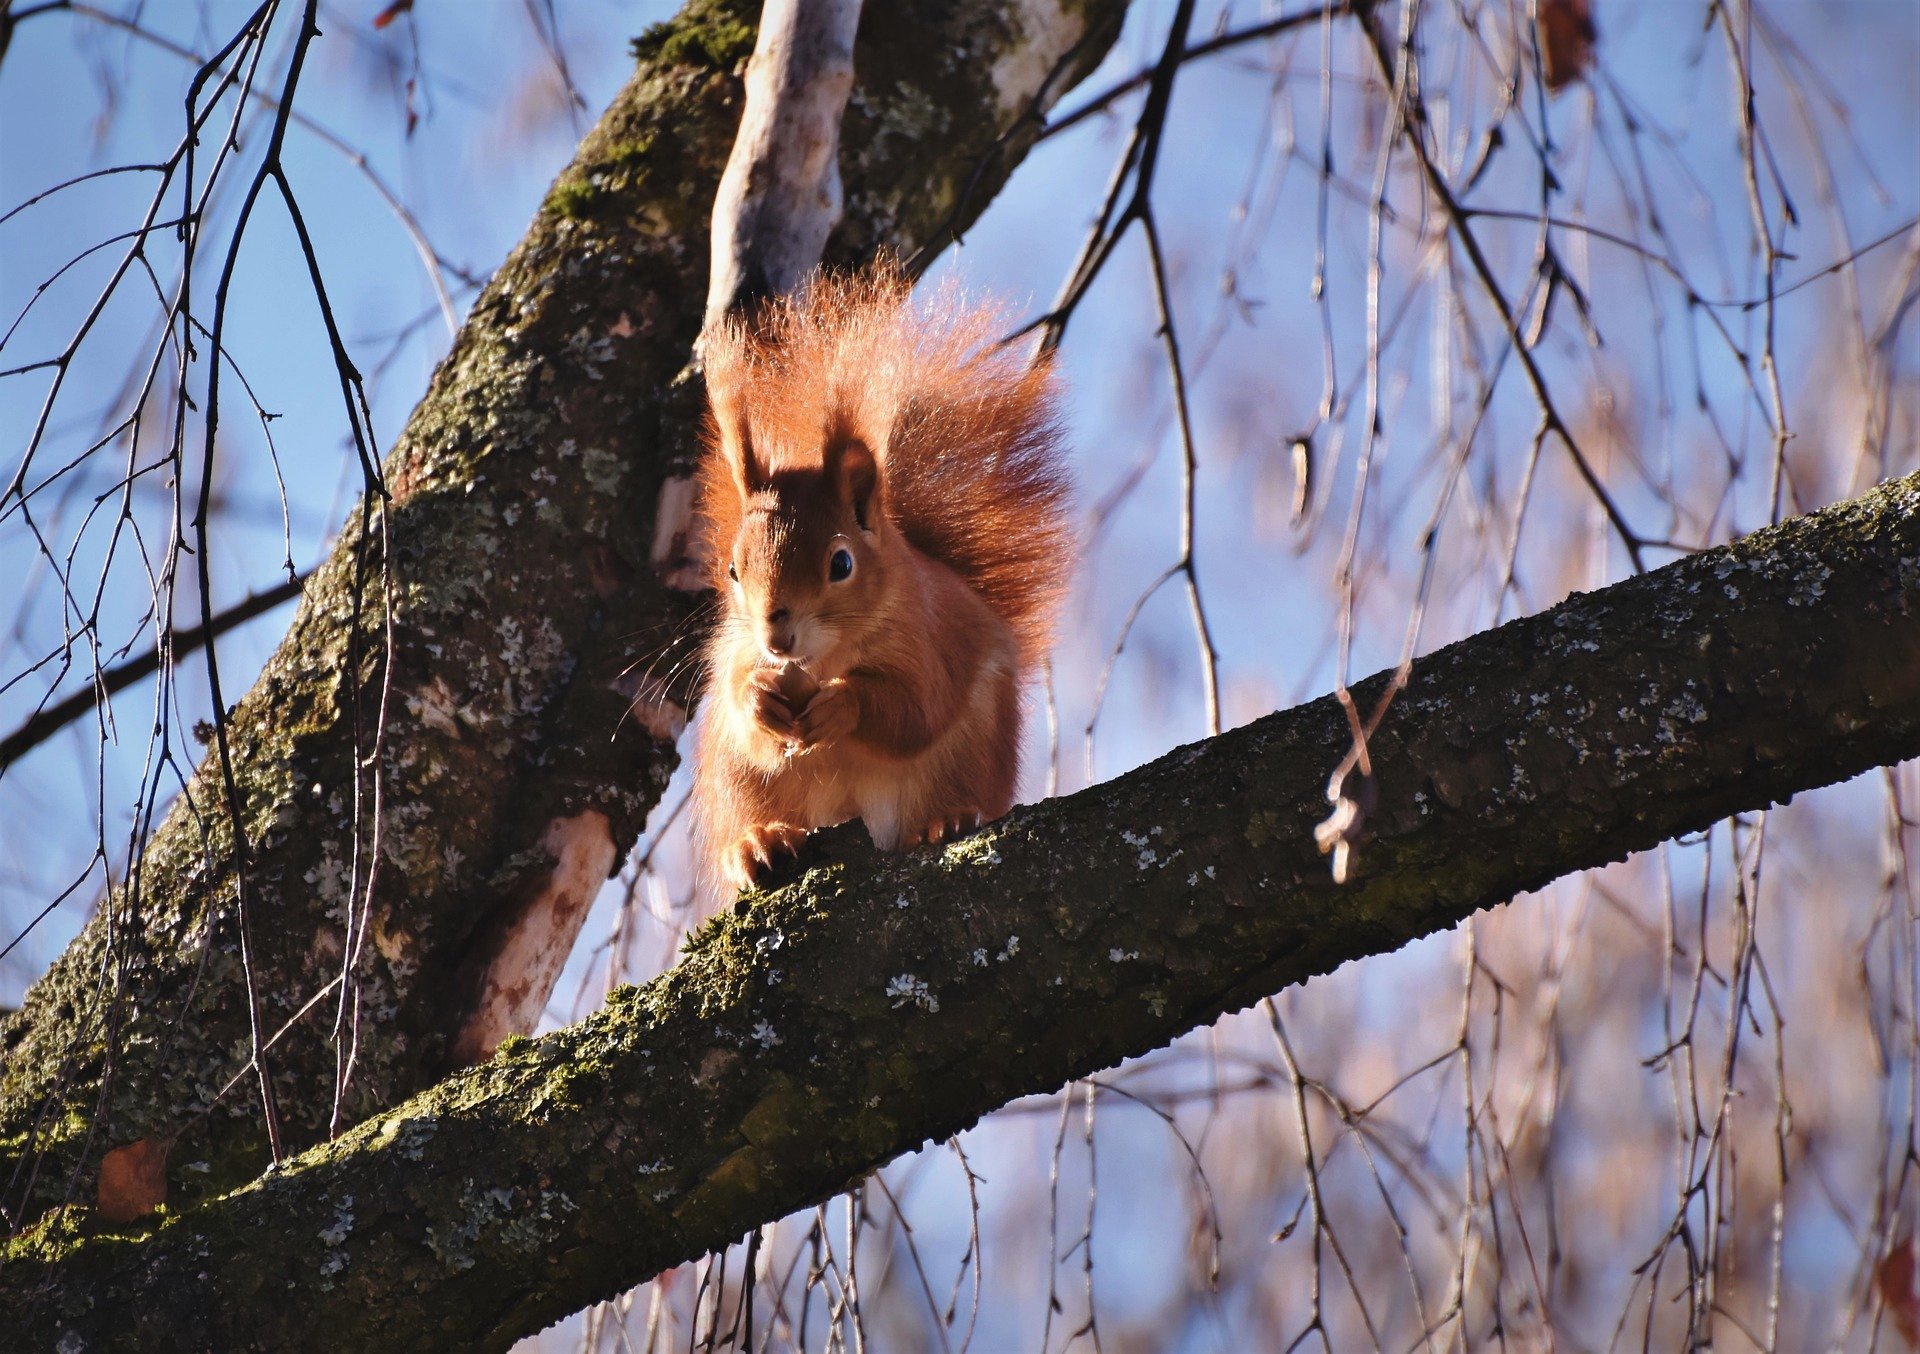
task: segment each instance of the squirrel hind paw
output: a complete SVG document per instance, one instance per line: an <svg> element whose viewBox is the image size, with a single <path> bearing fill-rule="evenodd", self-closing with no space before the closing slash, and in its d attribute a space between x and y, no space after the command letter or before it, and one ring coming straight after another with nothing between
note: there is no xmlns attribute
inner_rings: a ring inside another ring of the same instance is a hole
<svg viewBox="0 0 1920 1354"><path fill-rule="evenodd" d="M791 824L776 822L749 827L724 851L723 872L728 883L737 890L751 887L768 874L780 857L796 855L808 834L807 828Z"/></svg>
<svg viewBox="0 0 1920 1354"><path fill-rule="evenodd" d="M937 844L963 836L979 828L984 820L983 815L974 810L964 810L938 816L910 837L913 844Z"/></svg>

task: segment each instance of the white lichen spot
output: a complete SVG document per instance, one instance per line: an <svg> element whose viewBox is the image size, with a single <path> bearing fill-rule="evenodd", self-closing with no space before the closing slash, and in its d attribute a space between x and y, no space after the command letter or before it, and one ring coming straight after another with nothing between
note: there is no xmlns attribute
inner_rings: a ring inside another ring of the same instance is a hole
<svg viewBox="0 0 1920 1354"><path fill-rule="evenodd" d="M430 684L405 699L408 713L422 726L453 737L461 736L455 716L457 702L455 695L442 679L436 677Z"/></svg>
<svg viewBox="0 0 1920 1354"><path fill-rule="evenodd" d="M751 1037L764 1049L768 1049L782 1042L781 1039L768 1021L763 1019L756 1023L751 1032Z"/></svg>
<svg viewBox="0 0 1920 1354"><path fill-rule="evenodd" d="M328 1247L338 1247L352 1231L354 1226L353 1198L350 1194L344 1198L336 1210L333 1222L319 1233L320 1240Z"/></svg>
<svg viewBox="0 0 1920 1354"><path fill-rule="evenodd" d="M996 956L998 961L1005 962L1018 953L1019 949L1019 938L1017 934L1012 934L1008 939L1002 951Z"/></svg>
<svg viewBox="0 0 1920 1354"><path fill-rule="evenodd" d="M1697 697L1689 690L1677 696L1667 707L1667 713L1675 717L1685 719L1689 722L1696 723L1706 720L1708 716L1704 707Z"/></svg>
<svg viewBox="0 0 1920 1354"><path fill-rule="evenodd" d="M987 951L983 948L977 948L972 951L972 961L975 966L985 967L988 963Z"/></svg>
<svg viewBox="0 0 1920 1354"><path fill-rule="evenodd" d="M1127 951L1118 947L1114 947L1109 949L1108 958L1110 962L1119 963L1139 959L1140 955L1137 950Z"/></svg>
<svg viewBox="0 0 1920 1354"><path fill-rule="evenodd" d="M897 975L889 980L885 994L892 999L892 1005L897 1008L910 1003L930 1012L936 1012L940 1009L938 1001L925 981L910 973Z"/></svg>
<svg viewBox="0 0 1920 1354"><path fill-rule="evenodd" d="M336 841L323 841L321 858L314 867L306 871L303 876L304 881L313 887L316 898L326 906L326 915L343 923L347 919L349 870L341 856Z"/></svg>
<svg viewBox="0 0 1920 1354"><path fill-rule="evenodd" d="M1798 577L1796 589L1787 598L1789 605L1799 607L1814 607L1825 594L1824 584L1832 572L1830 568L1816 560L1810 563L1805 572Z"/></svg>
<svg viewBox="0 0 1920 1354"><path fill-rule="evenodd" d="M966 863L990 866L1000 864L1002 859L991 841L981 836L970 836L949 844L946 848L944 860L955 863Z"/></svg>
<svg viewBox="0 0 1920 1354"><path fill-rule="evenodd" d="M624 466L616 454L600 447L589 447L582 451L582 470L588 484L596 493L610 497L619 491Z"/></svg>

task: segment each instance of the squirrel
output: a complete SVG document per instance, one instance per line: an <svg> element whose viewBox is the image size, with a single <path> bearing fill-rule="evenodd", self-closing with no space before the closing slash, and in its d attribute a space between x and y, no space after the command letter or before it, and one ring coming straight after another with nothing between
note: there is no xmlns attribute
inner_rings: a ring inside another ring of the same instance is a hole
<svg viewBox="0 0 1920 1354"><path fill-rule="evenodd" d="M709 409L696 506L719 617L705 648L708 689L696 741L692 803L697 854L709 883L748 888L815 829L860 817L881 850L945 840L1006 813L1014 799L1024 687L1043 661L1073 558L1057 379L1045 357L1032 363L998 340L1005 316L946 287L917 304L899 267L886 261L861 273L821 277L747 321L717 325L702 340Z"/></svg>

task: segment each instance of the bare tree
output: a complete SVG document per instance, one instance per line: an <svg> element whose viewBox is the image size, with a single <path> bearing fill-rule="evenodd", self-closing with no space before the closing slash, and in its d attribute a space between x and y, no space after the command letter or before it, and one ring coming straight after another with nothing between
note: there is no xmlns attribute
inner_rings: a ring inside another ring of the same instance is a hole
<svg viewBox="0 0 1920 1354"><path fill-rule="evenodd" d="M138 815L74 885L106 900L0 1035L0 1200L18 1231L0 1281L36 1338L257 1344L509 1340L655 1274L646 1340L856 1344L871 1320L908 1346L970 1338L985 1270L976 1169L954 1135L997 1106L1053 1114L1039 1343L1152 1342L1226 1300L1247 1339L1465 1347L1577 1330L1579 1340L1869 1343L1910 1321L1914 1140L1910 768L1883 776L1885 870L1838 890L1865 1006L1818 1036L1875 1070L1865 1090L1811 1098L1783 1030L1808 980L1782 970L1783 881L1819 872L1818 826L1769 804L1920 752L1912 380L1899 341L1915 292L1912 184L1887 185L1892 225L1859 234L1850 181L1823 160L1852 106L1783 26L1755 5L1708 4L1691 60L1723 87L1750 269L1702 259L1670 198L1709 197L1694 156L1612 68L1589 5L1319 4L1207 26L1191 0L1145 17L1145 59L1064 116L1048 110L1114 43L1124 5L867 6L837 155L846 208L824 256L847 264L887 247L926 267L1041 139L1110 121L1118 158L1064 287L1032 326L1070 358L1130 275L1147 325L1137 352L1090 350L1157 400L1113 414L1126 436L1090 504L1096 605L1049 687L1049 788L1205 732L1209 741L934 853L885 860L833 836L813 871L701 931L676 969L635 992L627 952L675 845L674 742L693 706L686 484L711 205L738 119L755 6L701 2L637 42L638 72L583 142L520 246L483 287L413 229L441 317L473 303L425 398L386 457L284 153L322 8L269 0L196 52L185 129L139 224L99 252L118 263L74 337L6 374L51 383L0 511L33 546L62 619L57 642L17 670L60 675L1 745L11 788L50 730L160 672ZM216 641L270 602L217 602L226 401L273 429L225 325L243 242L268 209L293 230L319 313L362 495L257 684L229 711ZM1148 1324L1098 1293L1096 1127L1144 1110L1180 1161L1182 1278ZM1286 671L1332 696L1219 734L1276 703L1228 543L1249 500L1327 593L1324 652ZM1197 136L1175 95L1256 52L1260 145L1210 277L1184 210ZM1403 1000L1401 1048L1357 1057L1337 1015L1271 993L1463 920L1458 963ZM1304 193L1290 238L1319 322L1318 390L1256 362L1264 237ZM63 446L100 313L135 287L159 306L152 343L94 440ZM973 1220L951 1280L933 1276L900 1169L825 1203L925 1139L948 1140ZM598 1017L526 1046L608 873L623 875ZM1819 286L1850 353L1845 402L1814 412L1789 299ZM1570 1235L1570 1210L1603 1189L1577 1152L1631 1163L1647 1180L1631 1241ZM1475 909L1677 837L1630 872L1586 876L1538 943ZM58 545L69 498L133 540L151 604L129 619L83 531ZM1671 1103L1612 1127L1573 1069L1636 1067ZM171 672L194 645L205 650L208 759L189 774ZM1852 1272L1808 1279L1793 1228L1821 1208L1845 1236ZM528 5L560 108L581 107L552 6ZM74 11L149 43L139 15L16 3L6 33ZM1431 644L1624 574L1628 581L1435 652ZM1653 338L1619 359L1620 291L1641 286ZM1256 1003L1259 1009L1110 1076L1100 1071ZM1176 709L1144 751L1127 718L1144 704ZM746 268L716 304L786 280ZM1866 498L1725 542L1886 479Z"/></svg>

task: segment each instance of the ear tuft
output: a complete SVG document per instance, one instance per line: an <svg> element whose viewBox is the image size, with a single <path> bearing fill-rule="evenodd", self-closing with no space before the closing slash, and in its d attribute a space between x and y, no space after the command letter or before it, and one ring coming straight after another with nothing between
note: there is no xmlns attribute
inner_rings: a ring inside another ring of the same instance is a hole
<svg viewBox="0 0 1920 1354"><path fill-rule="evenodd" d="M880 488L879 468L875 457L865 443L856 438L850 438L835 445L829 452L828 469L843 500L850 504L861 529L871 531L879 510Z"/></svg>
<svg viewBox="0 0 1920 1354"><path fill-rule="evenodd" d="M743 419L731 434L725 436L725 453L737 489L743 502L766 486L767 478L754 453L750 430Z"/></svg>

